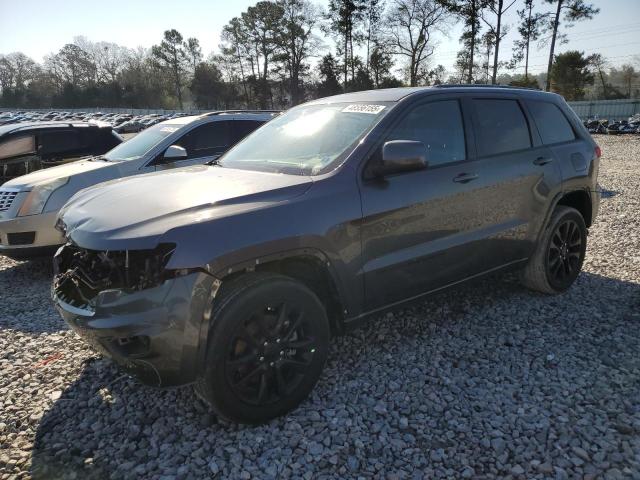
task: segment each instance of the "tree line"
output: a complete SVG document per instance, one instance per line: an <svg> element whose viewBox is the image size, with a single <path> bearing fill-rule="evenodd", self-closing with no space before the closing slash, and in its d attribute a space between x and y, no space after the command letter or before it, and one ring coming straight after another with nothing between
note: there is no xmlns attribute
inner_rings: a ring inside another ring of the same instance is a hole
<svg viewBox="0 0 640 480"><path fill-rule="evenodd" d="M444 83L504 83L556 91L569 100L592 98L629 98L638 96L638 73L632 65L615 68L601 55L586 55L578 50L556 55L557 46L567 42L567 28L578 22L592 19L600 10L582 0L330 0L325 11L310 0L265 0L256 3L224 26L218 51L205 58L197 38L186 38L175 29L165 31L162 39L149 49L134 49L107 42L93 42L80 36L39 63L20 52L0 55L0 105L12 107L79 107L184 108L188 106L204 109L237 108L281 109L315 98L343 92L399 86L434 85ZM432 61L438 47L437 37L445 36L456 23L463 27L454 68L450 71ZM533 75L530 61L532 49L548 51L547 73ZM511 52L505 52L501 44L509 29L516 29L518 35ZM516 11L516 24L506 25L505 13Z"/></svg>

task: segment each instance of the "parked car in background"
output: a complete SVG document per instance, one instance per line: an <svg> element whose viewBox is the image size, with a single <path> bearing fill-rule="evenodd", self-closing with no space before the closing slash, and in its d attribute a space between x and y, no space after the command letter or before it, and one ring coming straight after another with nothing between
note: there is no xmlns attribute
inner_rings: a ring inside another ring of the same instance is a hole
<svg viewBox="0 0 640 480"><path fill-rule="evenodd" d="M162 386L195 383L197 393L223 418L246 423L261 423L291 410L307 397L321 374L327 356L330 333L342 331L386 309L478 276L510 268L520 269L525 286L551 295L567 290L579 274L585 254L587 231L598 211L600 195L597 180L600 150L569 106L557 95L522 88L443 87L386 89L345 94L299 105L258 130L224 155L217 163L105 184L79 192L60 212L59 226L69 241L55 256L54 300L63 317L81 336L151 385Z"/></svg>
<svg viewBox="0 0 640 480"><path fill-rule="evenodd" d="M0 182L41 169L76 160L82 157L103 154L120 144L123 140L109 125L93 123L41 122L31 122L0 126Z"/></svg>
<svg viewBox="0 0 640 480"><path fill-rule="evenodd" d="M102 155L28 174L5 183L0 189L0 253L12 257L26 257L50 252L64 242L62 234L54 228L57 212L68 199L81 189L106 181L135 175L214 161L231 146L274 116L275 112L253 112L231 111L177 118L157 125L146 130Z"/></svg>
<svg viewBox="0 0 640 480"><path fill-rule="evenodd" d="M143 130L147 126L136 120L128 120L115 127L115 131L119 133L137 133Z"/></svg>

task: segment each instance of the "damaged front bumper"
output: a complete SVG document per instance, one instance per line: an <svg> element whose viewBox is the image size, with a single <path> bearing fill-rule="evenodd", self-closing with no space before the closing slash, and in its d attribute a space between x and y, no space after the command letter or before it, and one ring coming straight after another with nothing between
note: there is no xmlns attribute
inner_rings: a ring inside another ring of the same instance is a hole
<svg viewBox="0 0 640 480"><path fill-rule="evenodd" d="M60 249L54 258L54 267L56 271L52 288L52 297L58 310L66 322L86 341L103 354L111 358L146 384L156 386L170 386L188 384L197 379L201 340L207 334L203 329L203 319L210 300L215 278L205 272L197 271L184 272L180 275L158 280L157 284L152 284L137 290L113 283L112 288L96 288L92 297L85 285L91 281L70 269L64 251L68 246ZM83 282L85 290L79 294L75 287ZM94 266L92 273L100 269Z"/></svg>

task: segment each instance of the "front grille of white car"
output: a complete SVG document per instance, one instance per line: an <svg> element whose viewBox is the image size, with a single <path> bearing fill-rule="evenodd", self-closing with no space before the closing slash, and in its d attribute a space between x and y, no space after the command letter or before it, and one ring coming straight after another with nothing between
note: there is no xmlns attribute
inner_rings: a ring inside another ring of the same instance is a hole
<svg viewBox="0 0 640 480"><path fill-rule="evenodd" d="M14 201L19 191L11 190L6 190L0 189L0 212L6 211L10 208Z"/></svg>

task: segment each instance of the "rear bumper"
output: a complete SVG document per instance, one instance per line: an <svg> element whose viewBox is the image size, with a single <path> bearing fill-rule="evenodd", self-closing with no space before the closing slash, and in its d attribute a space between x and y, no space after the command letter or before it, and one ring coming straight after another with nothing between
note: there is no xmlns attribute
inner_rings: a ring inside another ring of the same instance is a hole
<svg viewBox="0 0 640 480"><path fill-rule="evenodd" d="M52 296L58 310L64 319L79 336L101 353L111 358L125 370L135 376L143 383L154 386L172 386L193 383L199 371L198 355L202 334L206 339L206 333L200 331L214 278L202 273L193 273L186 276L168 280L155 288L129 293L117 290L105 291L99 295L94 310L81 310L66 303L52 291Z"/></svg>
<svg viewBox="0 0 640 480"><path fill-rule="evenodd" d="M0 217L0 254L15 258L23 258L54 253L57 247L64 243L62 233L55 229L57 212L49 212L44 214L4 219Z"/></svg>

